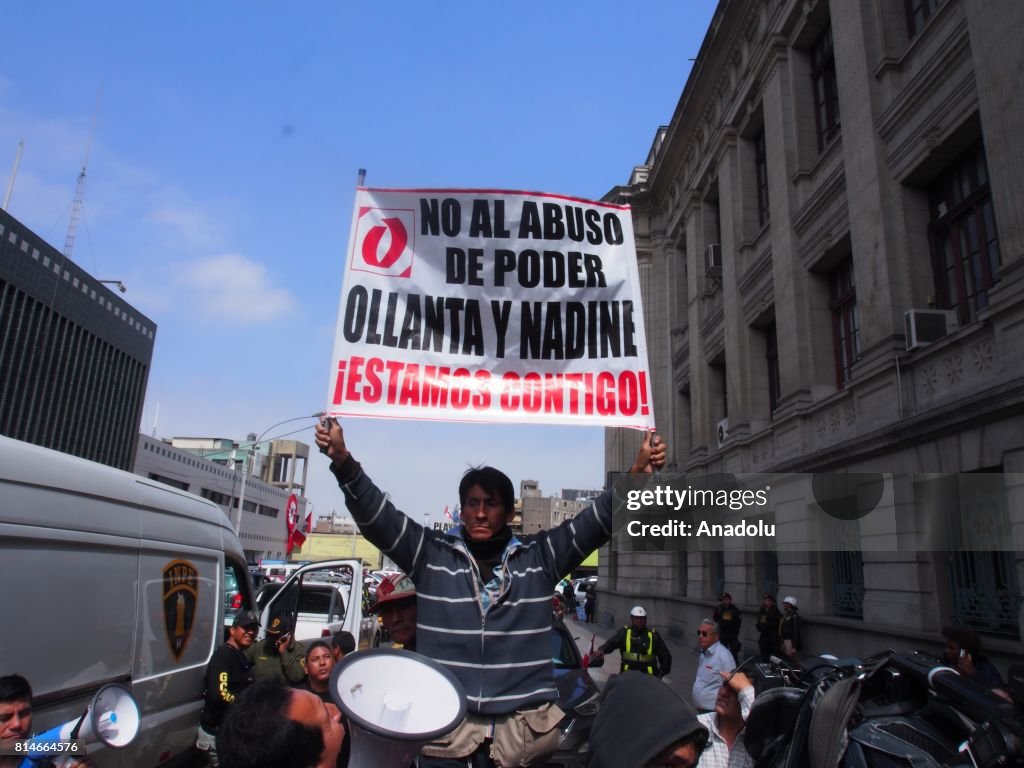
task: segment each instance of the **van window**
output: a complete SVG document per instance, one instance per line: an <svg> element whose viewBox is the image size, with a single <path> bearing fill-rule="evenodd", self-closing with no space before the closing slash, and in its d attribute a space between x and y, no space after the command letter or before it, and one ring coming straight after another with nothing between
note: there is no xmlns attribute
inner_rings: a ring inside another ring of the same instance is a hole
<svg viewBox="0 0 1024 768"><path fill-rule="evenodd" d="M247 591L241 588L248 576L247 570L235 563L226 560L224 570L224 604L225 626L230 626L237 614L243 610L253 608L248 604Z"/></svg>

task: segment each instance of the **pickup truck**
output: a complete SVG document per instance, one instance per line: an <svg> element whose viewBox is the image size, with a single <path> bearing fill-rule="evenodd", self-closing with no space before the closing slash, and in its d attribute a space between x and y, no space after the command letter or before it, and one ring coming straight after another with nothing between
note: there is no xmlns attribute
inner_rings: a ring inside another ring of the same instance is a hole
<svg viewBox="0 0 1024 768"><path fill-rule="evenodd" d="M369 606L363 583L363 566L360 560L346 559L312 563L295 569L283 583L270 582L261 589L257 597L257 606L261 615L261 638L274 618L285 617L292 622L296 639L307 644L313 640L331 637L337 630L346 630L356 638L358 649L378 647L381 641L376 617L368 612Z"/></svg>

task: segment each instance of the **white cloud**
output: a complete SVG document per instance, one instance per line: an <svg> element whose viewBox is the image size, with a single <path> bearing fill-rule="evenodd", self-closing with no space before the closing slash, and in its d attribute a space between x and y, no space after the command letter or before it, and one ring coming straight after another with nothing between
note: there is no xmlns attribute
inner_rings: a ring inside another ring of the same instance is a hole
<svg viewBox="0 0 1024 768"><path fill-rule="evenodd" d="M196 310L206 317L217 319L229 319L241 324L252 325L264 324L288 314L298 303L287 289L275 286L264 265L237 254L223 254L206 259L180 264L174 281L191 290Z"/></svg>
<svg viewBox="0 0 1024 768"><path fill-rule="evenodd" d="M148 218L158 223L172 228L175 232L186 244L194 246L207 245L219 238L219 229L209 215L197 205L184 205L164 204L149 212Z"/></svg>

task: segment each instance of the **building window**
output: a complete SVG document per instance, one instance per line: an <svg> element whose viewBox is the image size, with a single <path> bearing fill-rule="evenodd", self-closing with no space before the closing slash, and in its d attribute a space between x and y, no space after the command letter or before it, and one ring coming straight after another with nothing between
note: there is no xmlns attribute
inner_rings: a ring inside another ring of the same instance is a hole
<svg viewBox="0 0 1024 768"><path fill-rule="evenodd" d="M773 413L778 406L780 397L780 374L777 341L777 332L776 323L772 322L765 330L766 348L766 360L770 409Z"/></svg>
<svg viewBox="0 0 1024 768"><path fill-rule="evenodd" d="M859 358L860 354L859 316L857 307L852 258L848 258L830 273L831 302L830 307L832 313L835 366L837 388L843 388L850 379L853 366Z"/></svg>
<svg viewBox="0 0 1024 768"><path fill-rule="evenodd" d="M925 23L934 13L941 0L904 0L907 19L908 37L912 38L922 29Z"/></svg>
<svg viewBox="0 0 1024 768"><path fill-rule="evenodd" d="M768 176L767 167L765 132L763 127L754 139L755 161L757 194L759 225L763 227L770 220L769 207Z"/></svg>
<svg viewBox="0 0 1024 768"><path fill-rule="evenodd" d="M814 97L816 125L819 151L823 150L839 131L840 124L839 101L831 26L827 26L812 46L812 78Z"/></svg>
<svg viewBox="0 0 1024 768"><path fill-rule="evenodd" d="M831 554L832 588L832 614L838 617L862 619L863 615L863 603L865 592L864 573L859 522L855 520L835 521L832 533L833 550Z"/></svg>
<svg viewBox="0 0 1024 768"><path fill-rule="evenodd" d="M939 306L957 311L959 323L965 324L975 319L978 311L988 306L988 291L999 281L998 270L1001 260L983 148L979 141L950 165L929 187L931 219L930 226L934 270Z"/></svg>
<svg viewBox="0 0 1024 768"><path fill-rule="evenodd" d="M758 581L761 594L769 593L777 596L779 581L777 551L766 548L755 554L758 566ZM774 517L771 522L774 523Z"/></svg>
<svg viewBox="0 0 1024 768"><path fill-rule="evenodd" d="M958 551L949 557L949 576L953 600L952 617L955 624L1015 639L1019 638L1018 617L1022 600L1017 581L1013 553L1006 551Z"/></svg>

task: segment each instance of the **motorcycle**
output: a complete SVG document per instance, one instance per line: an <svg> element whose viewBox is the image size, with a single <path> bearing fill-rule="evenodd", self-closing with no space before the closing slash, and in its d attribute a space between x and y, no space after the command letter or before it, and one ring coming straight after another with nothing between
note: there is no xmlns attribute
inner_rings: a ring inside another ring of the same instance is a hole
<svg viewBox="0 0 1024 768"><path fill-rule="evenodd" d="M759 768L1024 768L1024 667L1010 668L1010 702L965 677L933 655L920 652L900 653L890 650L865 659L811 658L797 665L773 656L768 662L748 658L740 667L753 681L757 695L745 726L745 746Z"/></svg>

